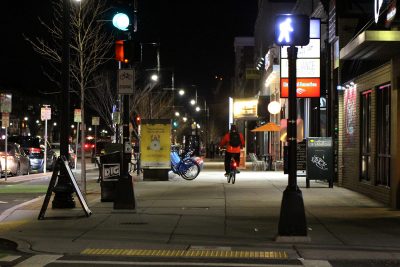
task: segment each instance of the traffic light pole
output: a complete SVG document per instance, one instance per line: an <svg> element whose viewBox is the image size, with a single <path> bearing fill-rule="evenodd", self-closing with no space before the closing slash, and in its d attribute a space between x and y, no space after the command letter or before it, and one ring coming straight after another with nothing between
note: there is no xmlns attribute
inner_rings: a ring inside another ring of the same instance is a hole
<svg viewBox="0 0 400 267"><path fill-rule="evenodd" d="M279 237L307 236L307 228L305 214L304 204L301 190L297 187L297 158L296 160L297 152L297 129L296 125L297 113L296 84L296 66L297 52L298 48L292 45L293 46L288 47L289 77L289 89L288 104L289 112L287 133L289 153L288 160L289 166L288 181L288 185L283 193L283 197L281 207L278 233Z"/></svg>

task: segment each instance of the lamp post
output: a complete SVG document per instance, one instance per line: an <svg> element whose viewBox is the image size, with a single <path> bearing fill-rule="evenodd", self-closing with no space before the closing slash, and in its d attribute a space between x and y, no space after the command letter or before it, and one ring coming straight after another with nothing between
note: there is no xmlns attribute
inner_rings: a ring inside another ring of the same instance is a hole
<svg viewBox="0 0 400 267"><path fill-rule="evenodd" d="M67 160L69 156L68 145L69 140L68 136L69 130L68 126L69 122L69 111L70 101L69 96L70 82L69 78L70 60L70 47L69 49L70 41L70 0L63 0L63 35L62 58L62 97L60 100L61 112L60 129L61 127L60 136L60 155L65 156ZM73 191L73 187L68 179L68 175L62 167L58 176L57 184L54 189L55 195L52 204L52 209L63 208L75 208L75 202L72 196Z"/></svg>

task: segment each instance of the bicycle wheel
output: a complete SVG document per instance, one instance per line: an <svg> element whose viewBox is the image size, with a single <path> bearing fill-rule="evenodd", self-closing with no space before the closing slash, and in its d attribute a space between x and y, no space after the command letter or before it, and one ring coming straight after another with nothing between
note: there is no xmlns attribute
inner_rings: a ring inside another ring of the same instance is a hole
<svg viewBox="0 0 400 267"><path fill-rule="evenodd" d="M232 174L232 181L231 179L233 185L234 184L235 184L236 175L236 171L233 171Z"/></svg>
<svg viewBox="0 0 400 267"><path fill-rule="evenodd" d="M192 180L196 178L198 175L200 171L200 167L197 162L191 159L185 159L183 162L184 169L181 173L181 175L184 179L188 180Z"/></svg>

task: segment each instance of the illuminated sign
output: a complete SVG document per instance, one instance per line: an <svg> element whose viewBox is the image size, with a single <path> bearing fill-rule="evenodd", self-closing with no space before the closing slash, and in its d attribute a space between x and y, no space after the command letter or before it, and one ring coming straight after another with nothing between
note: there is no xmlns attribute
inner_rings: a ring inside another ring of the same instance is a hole
<svg viewBox="0 0 400 267"><path fill-rule="evenodd" d="M304 59L300 60L297 60L296 69L297 77L316 77L314 78L320 77L320 59ZM281 78L287 78L288 76L288 59L281 59Z"/></svg>
<svg viewBox="0 0 400 267"><path fill-rule="evenodd" d="M297 90L297 97L303 98L312 97L320 97L320 23L320 19L310 19L309 39L310 38L308 45L299 47L298 50L296 62ZM289 75L288 66L289 61L287 51L288 46L281 47L281 54L280 52L281 60L280 65L281 69L280 73L281 79L281 97L283 98L288 97L288 79Z"/></svg>
<svg viewBox="0 0 400 267"><path fill-rule="evenodd" d="M297 45L302 46L308 44L310 35L310 21L309 17L305 15L300 15L285 14L276 16L275 25L275 43L278 45Z"/></svg>
<svg viewBox="0 0 400 267"><path fill-rule="evenodd" d="M301 98L309 98L320 97L320 79L318 78L297 78L296 89L296 97ZM289 90L288 89L288 78L281 78L281 98L287 98Z"/></svg>
<svg viewBox="0 0 400 267"><path fill-rule="evenodd" d="M234 119L241 118L257 118L258 99L251 98L247 98L245 99L234 99L233 106L233 115Z"/></svg>

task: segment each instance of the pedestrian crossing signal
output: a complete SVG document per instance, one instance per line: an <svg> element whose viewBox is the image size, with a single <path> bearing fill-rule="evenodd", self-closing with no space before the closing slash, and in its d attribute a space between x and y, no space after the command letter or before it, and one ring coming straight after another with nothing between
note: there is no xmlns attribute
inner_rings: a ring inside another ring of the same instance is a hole
<svg viewBox="0 0 400 267"><path fill-rule="evenodd" d="M275 44L282 46L304 46L309 43L310 35L310 21L309 17L305 15L300 15L284 14L276 16L275 25Z"/></svg>

